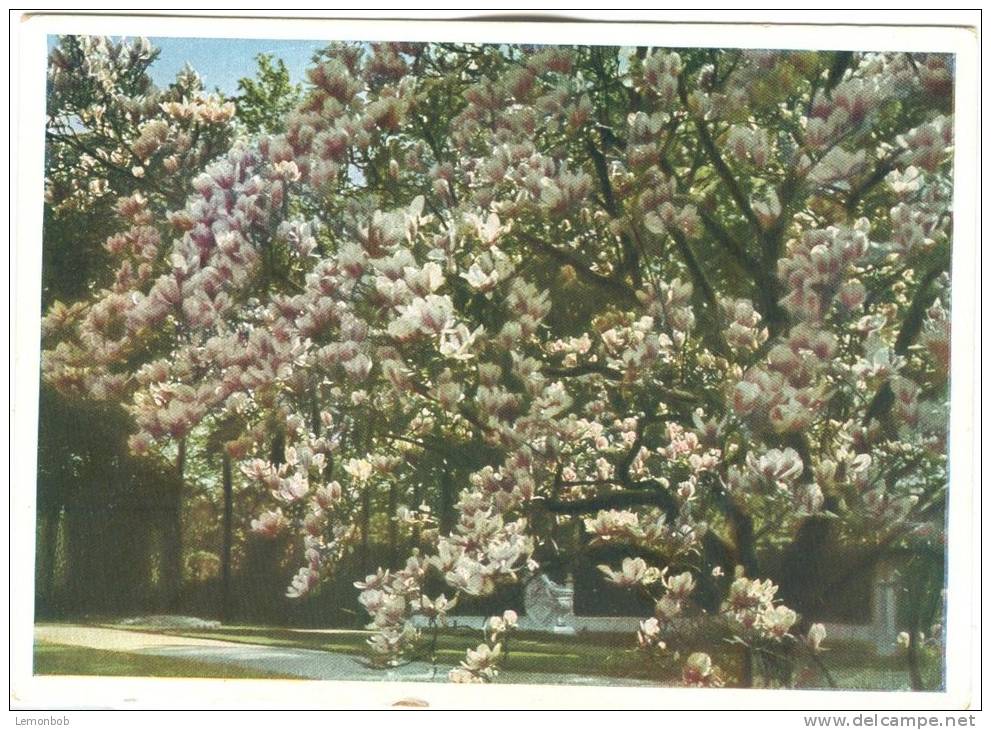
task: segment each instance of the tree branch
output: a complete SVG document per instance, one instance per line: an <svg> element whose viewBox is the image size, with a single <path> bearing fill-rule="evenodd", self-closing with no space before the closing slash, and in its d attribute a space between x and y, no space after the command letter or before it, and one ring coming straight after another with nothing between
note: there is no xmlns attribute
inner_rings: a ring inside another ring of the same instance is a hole
<svg viewBox="0 0 991 730"><path fill-rule="evenodd" d="M921 330L926 311L937 295L932 286L933 282L945 271L949 263L948 257L941 257L941 261L926 273L919 284L904 318L896 340L894 350L896 354L905 356ZM883 418L894 404L894 394L890 384L887 380L871 400L864 417L864 425L876 418Z"/></svg>
<svg viewBox="0 0 991 730"><path fill-rule="evenodd" d="M622 373L600 363L582 363L582 364L567 368L560 368L549 366L543 368L541 372L551 377L579 377L584 375L593 374L601 375L609 380L618 381L622 380Z"/></svg>
<svg viewBox="0 0 991 730"><path fill-rule="evenodd" d="M578 377L591 374L598 374L612 381L620 381L624 378L621 372L611 368L604 364L588 362L566 368L547 366L543 367L541 373L551 377ZM698 396L690 392L676 388L657 386L651 386L651 392L659 396L662 401L687 405L692 405L699 402Z"/></svg>
<svg viewBox="0 0 991 730"><path fill-rule="evenodd" d="M718 312L718 303L716 293L712 285L708 280L686 237L681 232L674 228L669 228L668 231L675 242L695 283L713 312Z"/></svg>
<svg viewBox="0 0 991 730"><path fill-rule="evenodd" d="M601 510L645 506L654 506L661 507L666 513L677 514L678 508L678 503L670 493L660 489L638 489L620 491L589 498L570 500L545 500L538 503L546 510L555 514L564 514L575 515L591 513Z"/></svg>
<svg viewBox="0 0 991 730"><path fill-rule="evenodd" d="M699 134L699 139L710 161L746 220L753 226L756 231L761 232L759 221L746 195L720 153L706 124L701 118L693 121ZM678 91L683 105L688 109L688 98L683 76L679 76L678 83Z"/></svg>
<svg viewBox="0 0 991 730"><path fill-rule="evenodd" d="M607 160L590 136L586 136L586 147L592 160L603 196L604 206L611 218L619 218L621 214L620 207L616 200L609 177ZM631 277L634 287L639 289L642 284L639 253L627 234L620 234L620 240L623 252L623 270Z"/></svg>
<svg viewBox="0 0 991 730"><path fill-rule="evenodd" d="M760 275L761 269L758 261L746 251L745 247L735 239L729 233L707 209L699 208L699 215L705 228L722 247L755 278Z"/></svg>
<svg viewBox="0 0 991 730"><path fill-rule="evenodd" d="M557 261L571 266L575 269L578 276L587 283L609 292L624 303L638 308L640 304L633 289L621 281L594 271L583 259L572 251L560 248L546 242L539 237L518 230L515 235L523 242L533 246Z"/></svg>
<svg viewBox="0 0 991 730"><path fill-rule="evenodd" d="M859 203L868 192L883 181L889 173L895 169L899 152L889 157L879 161L871 175L859 185L854 188L844 203L844 207L848 214L852 214Z"/></svg>
<svg viewBox="0 0 991 730"><path fill-rule="evenodd" d="M629 481L630 476L629 472L633 462L641 449L646 426L659 419L651 412L657 409L653 407L637 420L636 435L634 441L622 458L616 470L619 479L624 483Z"/></svg>

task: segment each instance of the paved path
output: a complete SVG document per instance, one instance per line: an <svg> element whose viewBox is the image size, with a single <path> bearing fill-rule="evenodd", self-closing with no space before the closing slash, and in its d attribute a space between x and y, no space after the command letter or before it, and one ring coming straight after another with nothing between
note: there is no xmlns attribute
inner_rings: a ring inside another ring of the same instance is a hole
<svg viewBox="0 0 991 730"><path fill-rule="evenodd" d="M48 643L124 652L176 657L296 676L307 679L332 680L446 682L448 667L439 665L435 671L428 662L417 662L391 669L380 669L365 665L359 657L335 652L289 647L275 647L110 628L61 624L57 625L39 625L35 627L35 640ZM573 674L520 672L514 671L504 676L507 681L526 684L558 684L579 685L642 686L644 682L614 678L596 678Z"/></svg>
<svg viewBox="0 0 991 730"><path fill-rule="evenodd" d="M40 624L35 626L35 640L64 645L102 649L110 651L137 652L169 646L180 645L186 647L222 647L229 646L231 642L208 639L174 636L156 633L118 629L105 627L63 624Z"/></svg>

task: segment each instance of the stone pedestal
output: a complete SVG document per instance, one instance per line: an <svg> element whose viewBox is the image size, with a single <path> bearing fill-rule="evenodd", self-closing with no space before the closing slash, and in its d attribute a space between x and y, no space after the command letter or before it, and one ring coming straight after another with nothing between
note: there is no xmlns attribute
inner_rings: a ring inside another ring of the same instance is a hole
<svg viewBox="0 0 991 730"><path fill-rule="evenodd" d="M570 575L564 585L558 584L542 573L531 577L524 588L524 615L520 620L527 629L551 631L555 633L575 634L574 595L573 580Z"/></svg>

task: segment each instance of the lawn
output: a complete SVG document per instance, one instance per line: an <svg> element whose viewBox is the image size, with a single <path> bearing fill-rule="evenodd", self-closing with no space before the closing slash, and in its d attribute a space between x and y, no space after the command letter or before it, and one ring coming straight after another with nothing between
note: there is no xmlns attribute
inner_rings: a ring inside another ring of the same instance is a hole
<svg viewBox="0 0 991 730"><path fill-rule="evenodd" d="M291 675L254 670L233 665L224 665L181 658L122 652L36 642L34 648L34 675L56 675L207 678L242 679L299 679Z"/></svg>
<svg viewBox="0 0 991 730"><path fill-rule="evenodd" d="M504 668L508 674L514 670L536 673L564 673L588 676L618 677L654 680L670 683L677 677L677 669L672 665L650 671L632 646L631 637L604 634L563 637L550 634L529 634L525 637L513 636L508 645L509 655ZM351 630L323 632L253 626L234 626L205 630L171 629L167 630L129 626L128 629L185 637L221 640L248 644L321 650L366 657L366 641L371 632ZM440 667L455 667L465 656L466 649L476 647L482 640L481 631L465 629L448 629L439 635L434 653ZM426 635L421 647L423 659L429 661L430 643Z"/></svg>
<svg viewBox="0 0 991 730"><path fill-rule="evenodd" d="M681 664L672 657L652 663L645 662L633 646L633 636L588 632L575 636L535 633L513 636L508 644L509 654L502 677L509 682L514 672L575 674L590 677L642 679L664 685L678 684ZM233 626L207 630L164 630L133 626L127 628L164 634L269 646L304 648L363 656L366 648L365 642L370 632L353 630L315 631L257 626ZM908 690L909 682L905 659L901 656L879 656L868 646L855 642L835 642L822 655L823 662L839 689ZM464 657L466 648L475 647L482 639L481 631L466 629L447 629L438 636L434 654L439 667L456 666ZM721 642L715 641L703 647L728 676L734 676L739 668L740 654L737 649ZM935 661L923 666L927 686L935 686L939 677L939 668ZM826 688L829 684L822 675L803 678L800 685L807 688ZM429 659L429 641L424 640L423 659Z"/></svg>

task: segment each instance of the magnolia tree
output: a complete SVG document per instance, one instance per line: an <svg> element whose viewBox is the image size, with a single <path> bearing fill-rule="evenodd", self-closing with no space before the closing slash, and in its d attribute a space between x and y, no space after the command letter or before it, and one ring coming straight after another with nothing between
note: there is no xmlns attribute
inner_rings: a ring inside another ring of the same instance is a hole
<svg viewBox="0 0 991 730"><path fill-rule="evenodd" d="M605 580L651 596L657 608L634 638L648 663L684 653L683 679L692 686L751 683L753 668L816 663L825 632L803 605L784 605L763 561L774 551L820 562L837 543L859 548L848 578L864 581L875 559L894 550L942 555L946 466L952 65L947 56L386 43L330 46L315 58L304 101L285 118L284 132L237 145L198 175L186 203L154 222L173 226L152 275L125 277L119 288L68 308L56 304L45 323L71 332L88 378L56 347L45 352L48 380L89 388L108 379L133 395L134 451L161 450L207 418L237 423L226 445L246 479L271 495L271 507L253 522L259 536L297 535L302 565L287 592L297 598L314 591L367 540L372 500L386 498L388 527L418 544L407 559L382 567L355 585L371 623L370 660L388 666L421 654L431 634L461 597L491 595L501 586L623 545L632 557L599 566ZM490 682L498 671L516 615L508 611L487 621L486 640L449 673L453 682ZM712 623L744 648L742 676L731 677L676 630L688 616ZM148 337L167 340L167 351L147 348ZM833 584L812 586L828 601ZM135 202L122 215L146 215Z"/></svg>
<svg viewBox="0 0 991 730"><path fill-rule="evenodd" d="M127 391L131 380L126 368L129 352L149 345L125 334L122 318L130 307L132 293L150 284L162 263L167 212L185 201L194 172L229 146L234 105L205 94L199 77L189 68L182 70L167 90L156 89L147 71L159 53L146 40L112 42L107 38L64 36L52 50L49 63L46 180L46 204L54 226L64 219L69 227L84 224L75 212L94 211L115 221L115 228L103 243L103 253L87 249L86 233L77 229L59 241L50 229L46 231L46 243L83 250L88 257L104 256L107 268L79 281L76 288L99 291L94 297L67 303L56 301L46 314L42 334L47 343L43 363L46 381L63 391L103 400L119 397ZM50 267L63 263L57 258Z"/></svg>

